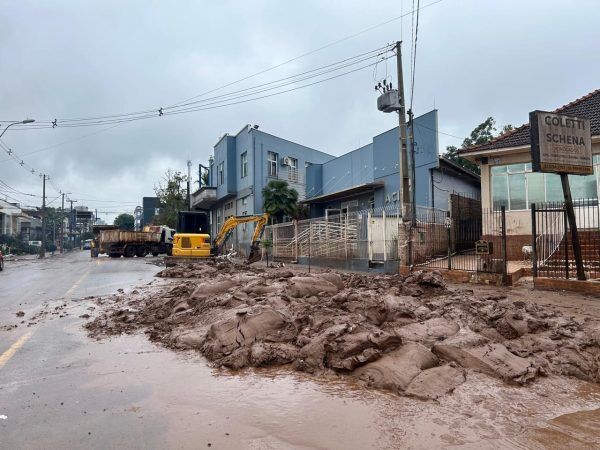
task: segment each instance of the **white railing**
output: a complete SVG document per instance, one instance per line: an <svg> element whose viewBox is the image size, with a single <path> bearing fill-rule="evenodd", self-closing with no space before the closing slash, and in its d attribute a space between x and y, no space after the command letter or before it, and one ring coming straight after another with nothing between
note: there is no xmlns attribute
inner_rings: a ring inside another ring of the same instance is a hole
<svg viewBox="0 0 600 450"><path fill-rule="evenodd" d="M356 258L367 258L373 261L398 260L399 227L402 222L401 210L396 205L376 209L338 214L317 218L269 226L265 232L266 238L272 241L272 252L275 257L298 259L299 257Z"/></svg>

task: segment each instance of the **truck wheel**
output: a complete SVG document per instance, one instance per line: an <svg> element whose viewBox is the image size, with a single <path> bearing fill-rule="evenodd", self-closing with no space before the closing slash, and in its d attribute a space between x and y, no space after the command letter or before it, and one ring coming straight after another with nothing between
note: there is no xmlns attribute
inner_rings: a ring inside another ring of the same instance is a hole
<svg viewBox="0 0 600 450"><path fill-rule="evenodd" d="M124 251L124 255L126 258L130 258L134 256L136 251L135 247L127 246Z"/></svg>
<svg viewBox="0 0 600 450"><path fill-rule="evenodd" d="M157 252L152 252L152 256L155 257L156 257L160 254Z"/></svg>
<svg viewBox="0 0 600 450"><path fill-rule="evenodd" d="M168 246L166 250L167 257L168 256L172 256L172 246Z"/></svg>
<svg viewBox="0 0 600 450"><path fill-rule="evenodd" d="M109 253L109 257L114 258L118 258L122 255L119 253Z"/></svg>
<svg viewBox="0 0 600 450"><path fill-rule="evenodd" d="M144 258L148 253L148 249L145 247L138 247L136 250L136 256L140 258Z"/></svg>

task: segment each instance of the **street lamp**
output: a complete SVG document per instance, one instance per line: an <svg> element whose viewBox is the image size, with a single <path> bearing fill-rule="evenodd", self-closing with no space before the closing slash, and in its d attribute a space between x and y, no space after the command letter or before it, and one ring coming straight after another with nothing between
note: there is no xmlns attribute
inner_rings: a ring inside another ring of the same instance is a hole
<svg viewBox="0 0 600 450"><path fill-rule="evenodd" d="M35 122L35 120L33 119L26 119L22 121L13 122L6 126L4 130L0 134L0 139L10 126L17 124L27 124Z"/></svg>

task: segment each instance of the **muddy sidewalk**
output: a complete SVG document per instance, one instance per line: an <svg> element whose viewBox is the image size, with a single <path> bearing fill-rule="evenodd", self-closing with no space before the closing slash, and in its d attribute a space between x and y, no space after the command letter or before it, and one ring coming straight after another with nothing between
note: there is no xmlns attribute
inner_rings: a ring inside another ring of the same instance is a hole
<svg viewBox="0 0 600 450"><path fill-rule="evenodd" d="M469 379L469 373L477 372L514 384L525 385L544 375L571 376L594 382L600 381L600 322L594 318L569 316L550 305L508 299L505 294L489 292L474 293L470 288L448 288L438 273L418 272L407 277L383 275L379 276L328 272L317 274L296 273L285 268L275 269L254 268L225 262L207 263L165 269L158 275L171 281L158 288L99 299L103 312L87 325L88 333L95 338L142 330L152 339L174 349L197 350L216 365L233 369L246 367L287 366L293 370L317 374L330 373L351 377L366 386L424 399L435 399L447 394Z"/></svg>

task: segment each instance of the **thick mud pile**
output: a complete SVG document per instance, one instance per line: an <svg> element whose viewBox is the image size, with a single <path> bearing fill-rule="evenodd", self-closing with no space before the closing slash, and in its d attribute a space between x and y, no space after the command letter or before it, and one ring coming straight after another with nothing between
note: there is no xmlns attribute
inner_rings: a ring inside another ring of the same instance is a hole
<svg viewBox="0 0 600 450"><path fill-rule="evenodd" d="M98 337L144 330L151 339L176 349L195 349L219 366L235 369L252 366L288 365L295 370L313 373L332 371L356 378L366 385L424 399L434 399L449 393L468 378L470 371L482 372L510 383L525 384L548 374L571 376L600 383L600 324L592 319L581 320L565 316L556 310L521 301L511 301L504 295L477 297L469 290L449 290L437 272L418 272L407 277L328 273L315 274L297 273L284 269L262 269L222 262L208 263L165 269L157 275L173 279L168 285L148 293L119 294L99 301L106 311L86 325L91 336Z"/></svg>

